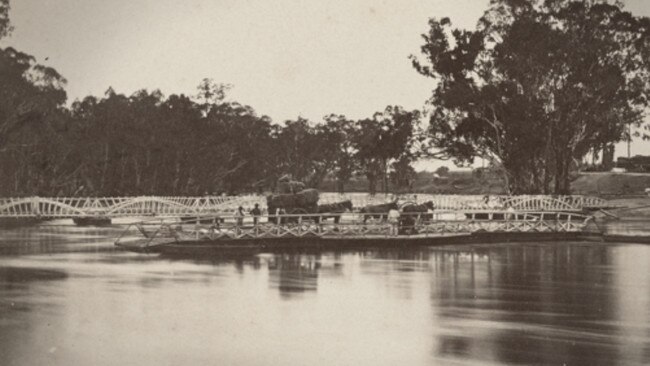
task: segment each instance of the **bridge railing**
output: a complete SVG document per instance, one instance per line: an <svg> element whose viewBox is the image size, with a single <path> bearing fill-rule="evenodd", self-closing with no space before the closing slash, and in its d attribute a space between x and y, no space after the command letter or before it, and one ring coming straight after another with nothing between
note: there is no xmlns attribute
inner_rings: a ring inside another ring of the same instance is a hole
<svg viewBox="0 0 650 366"><path fill-rule="evenodd" d="M246 206L251 202L260 201L260 196L234 196L224 197L220 196L188 197L139 196L135 197L36 197L0 198L0 217L69 217L92 216L106 216L110 217L123 216L179 216L225 212L234 212L238 206Z"/></svg>
<svg viewBox="0 0 650 366"><path fill-rule="evenodd" d="M608 205L606 200L596 197L573 195L561 196L539 195L520 195L516 196L500 195L445 195L423 194L409 194L396 196L392 195L378 195L372 196L362 193L339 194L335 193L322 193L319 203L331 203L350 200L355 208L391 202L397 199L398 204L403 205L408 203L421 204L430 200L438 210L496 209L502 209L511 207L516 210L550 210L579 211L585 209L603 207Z"/></svg>
<svg viewBox="0 0 650 366"><path fill-rule="evenodd" d="M417 236L421 237L438 236L448 234L470 233L482 231L511 233L516 232L581 232L591 217L578 214L559 212L552 213L543 211L522 213L507 211L478 211L465 214L464 219L452 220L434 220L425 213L402 214L398 224L379 219L364 221L364 214L276 215L261 217L257 224L252 224L251 218L242 222L235 216L222 217L224 221L216 221L208 225L197 223L188 225L185 221L169 222L152 226L154 221L141 222L133 225L151 244L159 239L182 241L191 241L231 239L282 238L318 237L343 238L380 238ZM334 216L341 220L327 221ZM404 218L411 218L410 222L406 225ZM273 224L268 218L276 218Z"/></svg>

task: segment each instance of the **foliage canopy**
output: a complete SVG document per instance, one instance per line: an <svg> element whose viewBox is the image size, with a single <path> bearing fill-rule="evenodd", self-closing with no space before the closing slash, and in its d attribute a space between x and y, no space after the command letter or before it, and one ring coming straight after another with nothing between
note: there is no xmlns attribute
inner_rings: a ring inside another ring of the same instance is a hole
<svg viewBox="0 0 650 366"><path fill-rule="evenodd" d="M437 81L432 97L433 110L430 120L429 137L438 154L453 158L460 162L467 162L478 156L489 159L503 168L511 193L569 193L569 175L573 162L582 159L589 151L629 137L625 126L639 124L648 105L650 85L650 18L632 16L621 4L601 1L545 0L493 0L475 30L452 29L450 18L431 19L421 48L425 61L412 56L413 65L418 72Z"/></svg>

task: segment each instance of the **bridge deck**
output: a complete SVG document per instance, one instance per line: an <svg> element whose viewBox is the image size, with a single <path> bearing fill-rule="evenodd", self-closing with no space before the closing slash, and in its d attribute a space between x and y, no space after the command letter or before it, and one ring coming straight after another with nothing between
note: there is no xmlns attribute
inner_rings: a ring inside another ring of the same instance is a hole
<svg viewBox="0 0 650 366"><path fill-rule="evenodd" d="M513 213L508 211L493 211L469 213L456 220L431 220L414 213L412 225L398 225L379 220L363 222L358 215L341 219L338 223L325 221L325 215L281 215L276 222L295 221L289 223L275 224L267 221L252 225L248 223L238 224L235 218L229 216L223 223L217 222L210 224L165 223L161 225L154 225L150 222L137 223L128 228L115 244L131 249L143 249L154 248L158 246L186 244L231 245L269 241L278 241L300 239L375 241L382 239L417 240L450 236L465 236L480 232L491 233L581 233L591 218L578 214L562 212L553 213L541 212Z"/></svg>

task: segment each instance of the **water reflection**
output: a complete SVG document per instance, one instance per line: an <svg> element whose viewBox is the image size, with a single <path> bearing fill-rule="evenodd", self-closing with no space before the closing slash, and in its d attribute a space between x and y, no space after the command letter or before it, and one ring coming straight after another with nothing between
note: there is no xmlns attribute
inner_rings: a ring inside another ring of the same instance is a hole
<svg viewBox="0 0 650 366"><path fill-rule="evenodd" d="M433 248L311 253L297 252L228 255L204 258L174 258L114 251L110 235L116 230L40 229L8 232L0 237L0 267L0 365L48 364L55 365L79 364L206 365L216 364L357 364L361 365L504 364L647 364L650 360L650 246L569 243L450 246Z"/></svg>
<svg viewBox="0 0 650 366"><path fill-rule="evenodd" d="M306 255L285 254L271 256L268 262L269 280L271 288L277 288L283 297L288 298L301 293L311 291L316 291L318 284L318 273L320 266L319 262L320 256L314 255Z"/></svg>
<svg viewBox="0 0 650 366"><path fill-rule="evenodd" d="M621 292L635 293L648 290L648 247L613 247L598 245L564 245L510 246L498 248L476 248L471 251L441 252L433 254L432 306L437 310L436 322L448 331L439 335L433 353L443 358L478 359L510 363L541 364L589 364L642 363L647 349L650 301L646 298L634 298L624 302L639 310L634 317L643 326L635 333L629 334L632 324L620 322ZM645 265L629 267L620 263L619 251L634 251L646 261ZM646 283L624 284L617 280L628 273L640 273Z"/></svg>
<svg viewBox="0 0 650 366"><path fill-rule="evenodd" d="M119 226L103 228L85 228L72 225L54 225L47 224L41 225L7 228L0 228L0 256L56 253L67 252L86 252L107 251L112 252L117 251L113 244L114 240L125 229Z"/></svg>

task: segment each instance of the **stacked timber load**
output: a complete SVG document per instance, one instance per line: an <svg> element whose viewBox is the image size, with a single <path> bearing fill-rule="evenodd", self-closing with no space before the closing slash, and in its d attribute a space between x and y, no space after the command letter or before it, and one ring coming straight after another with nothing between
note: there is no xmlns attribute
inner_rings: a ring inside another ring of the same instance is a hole
<svg viewBox="0 0 650 366"><path fill-rule="evenodd" d="M318 190L314 189L304 189L296 193L280 194L275 194L267 196L267 206L270 214L274 214L278 208L289 214L296 213L316 213L317 211L319 196Z"/></svg>
<svg viewBox="0 0 650 366"><path fill-rule="evenodd" d="M279 194L295 194L305 189L306 188L304 183L297 181L293 181L289 175L285 175L278 179L278 186L277 186Z"/></svg>
<svg viewBox="0 0 650 366"><path fill-rule="evenodd" d="M271 215L278 213L294 215L307 214L314 214L318 213L318 208L319 192L315 189L305 189L304 183L292 180L290 176L286 175L281 177L278 181L277 189L278 193L267 196L267 206L269 214L269 221L277 224L277 218ZM299 217L290 217L285 219L281 219L282 222L300 222Z"/></svg>

